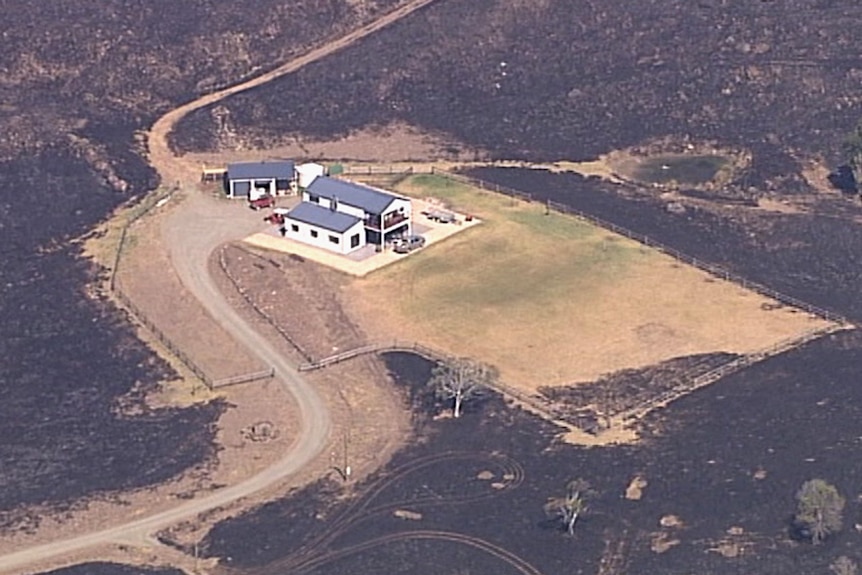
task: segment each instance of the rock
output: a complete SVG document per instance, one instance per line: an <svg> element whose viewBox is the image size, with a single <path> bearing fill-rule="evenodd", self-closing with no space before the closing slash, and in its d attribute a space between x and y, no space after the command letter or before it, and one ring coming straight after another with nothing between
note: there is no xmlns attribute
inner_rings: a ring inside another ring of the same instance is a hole
<svg viewBox="0 0 862 575"><path fill-rule="evenodd" d="M625 498L629 500L640 500L643 495L643 489L649 484L644 477L637 475L632 479L625 492Z"/></svg>
<svg viewBox="0 0 862 575"><path fill-rule="evenodd" d="M491 471L485 470L483 471L482 471L477 475L477 479L482 480L489 480L494 478L494 474Z"/></svg>
<svg viewBox="0 0 862 575"><path fill-rule="evenodd" d="M402 509L398 509L393 512L393 515L398 518L406 520L418 521L422 519L423 517L421 513L411 511Z"/></svg>
<svg viewBox="0 0 862 575"><path fill-rule="evenodd" d="M677 527L682 527L683 523L679 517L675 515L666 515L661 518L659 522L662 527L670 528Z"/></svg>

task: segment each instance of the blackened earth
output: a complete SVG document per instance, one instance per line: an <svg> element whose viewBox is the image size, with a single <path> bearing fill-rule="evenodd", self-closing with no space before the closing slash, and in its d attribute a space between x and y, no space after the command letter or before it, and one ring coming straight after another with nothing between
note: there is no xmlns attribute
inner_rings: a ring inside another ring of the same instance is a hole
<svg viewBox="0 0 862 575"><path fill-rule="evenodd" d="M389 370L427 409L416 419L419 441L401 451L387 468L359 490L359 504L334 503L332 482L323 483L216 526L204 542L208 554L221 557L223 565L265 573L333 573L348 569L352 573L456 573L468 566L471 573L516 573L499 554L484 551L448 536L419 538L417 531L477 538L514 554L546 574L599 572L601 562L611 562L625 573L817 573L828 573L828 565L842 553L858 560L858 535L852 525L861 512L856 498L862 478L862 387L862 336L856 331L835 335L758 364L652 414L644 424L645 439L635 447L581 448L553 441L554 428L492 396L463 418L432 421L428 416L444 407L431 402L424 384L432 367L426 360L407 354L386 354ZM845 529L822 547L792 540L789 531L795 493L802 481L819 476L835 484L848 500ZM598 492L572 539L543 515L543 504L574 478L586 478ZM625 499L625 489L636 475L648 481L640 500ZM679 541L662 554L651 549L657 539ZM519 470L507 478L498 466L513 460ZM680 520L678 527L662 527L659 520L672 514ZM742 551L730 558L716 552L722 545ZM396 517L397 509L421 514L421 519ZM492 471L493 478L481 480L481 471ZM497 481L512 488L489 485Z"/></svg>
<svg viewBox="0 0 862 575"><path fill-rule="evenodd" d="M287 77L217 104L230 112L228 126L258 148L299 135L331 138L368 126L399 120L464 141L465 149L485 149L492 158L539 160L588 159L609 151L669 137L679 141L708 141L753 152L753 163L744 185L787 192L805 190L797 158L815 155L835 156L860 115L857 87L862 71L857 25L862 7L852 0L837 0L827 5L817 0L784 0L780 2L741 2L653 0L643 2L546 0L538 2L505 2L498 0L448 0L432 6L335 55ZM187 117L177 128L172 144L180 151L216 148L222 123L206 107Z"/></svg>
<svg viewBox="0 0 862 575"><path fill-rule="evenodd" d="M150 567L143 567L110 563L86 563L42 573L41 575L181 575L185 572L181 570Z"/></svg>
<svg viewBox="0 0 862 575"><path fill-rule="evenodd" d="M0 527L31 529L53 508L63 510L87 496L115 494L117 490L154 485L214 459L214 421L225 406L219 403L185 409L146 410L140 400L144 393L172 373L135 337L127 318L108 301L85 294L99 272L83 257L73 239L84 235L119 206L159 186L157 175L146 163L141 134L163 113L202 94L270 69L309 45L321 43L393 6L393 0L358 6L346 0L329 2L264 0L227 2L154 0L143 4L115 1L59 3L12 0L3 3L0 45L0 327ZM119 408L121 404L139 410L133 417ZM259 13L267 13L265 28L261 29Z"/></svg>

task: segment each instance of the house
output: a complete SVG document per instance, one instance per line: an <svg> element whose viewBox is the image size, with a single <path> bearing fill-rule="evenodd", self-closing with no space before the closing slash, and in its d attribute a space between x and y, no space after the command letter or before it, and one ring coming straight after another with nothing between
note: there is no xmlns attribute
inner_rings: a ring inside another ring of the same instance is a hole
<svg viewBox="0 0 862 575"><path fill-rule="evenodd" d="M296 180L296 173L293 161L285 160L271 160L269 161L232 163L228 165L226 176L226 192L228 197L235 198L239 197L244 198L255 199L267 194L274 196L279 195L286 195L292 191Z"/></svg>
<svg viewBox="0 0 862 575"><path fill-rule="evenodd" d="M359 184L317 174L303 191L302 202L284 214L283 228L285 237L342 254L348 254L369 244L380 245L397 236L412 234L411 205L410 199Z"/></svg>
<svg viewBox="0 0 862 575"><path fill-rule="evenodd" d="M317 176L303 192L303 202L314 204L360 218L364 226L366 243L380 245L398 236L404 236L412 234L412 222L411 201L407 198L363 185L324 176Z"/></svg>
<svg viewBox="0 0 862 575"><path fill-rule="evenodd" d="M283 229L285 237L342 254L347 254L366 245L366 237L364 223L360 217L308 202L302 202L286 213L284 217Z"/></svg>

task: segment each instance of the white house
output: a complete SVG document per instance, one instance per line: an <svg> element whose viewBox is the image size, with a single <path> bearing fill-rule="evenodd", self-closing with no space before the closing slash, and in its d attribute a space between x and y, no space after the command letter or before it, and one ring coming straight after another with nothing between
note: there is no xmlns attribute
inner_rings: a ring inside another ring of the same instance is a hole
<svg viewBox="0 0 862 575"><path fill-rule="evenodd" d="M381 245L398 236L412 235L412 210L411 201L407 198L363 185L318 175L303 192L303 203L309 203L359 218L363 224L365 232L365 243Z"/></svg>
<svg viewBox="0 0 862 575"><path fill-rule="evenodd" d="M326 207L308 202L302 202L285 214L283 227L285 237L341 254L347 254L366 245L366 236L363 220L357 216L345 213Z"/></svg>
<svg viewBox="0 0 862 575"><path fill-rule="evenodd" d="M232 163L227 166L226 183L226 192L229 197L234 198L239 197L253 199L266 195L285 195L291 192L296 180L296 173L293 161L285 160L273 160L269 161Z"/></svg>

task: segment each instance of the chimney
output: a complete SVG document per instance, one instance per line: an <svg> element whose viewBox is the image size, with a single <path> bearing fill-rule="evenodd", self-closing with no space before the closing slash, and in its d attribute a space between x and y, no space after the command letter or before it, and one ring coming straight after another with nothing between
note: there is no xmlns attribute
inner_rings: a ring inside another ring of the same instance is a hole
<svg viewBox="0 0 862 575"><path fill-rule="evenodd" d="M333 196L330 202L330 207L331 211L337 211L338 204L338 200L337 196Z"/></svg>

